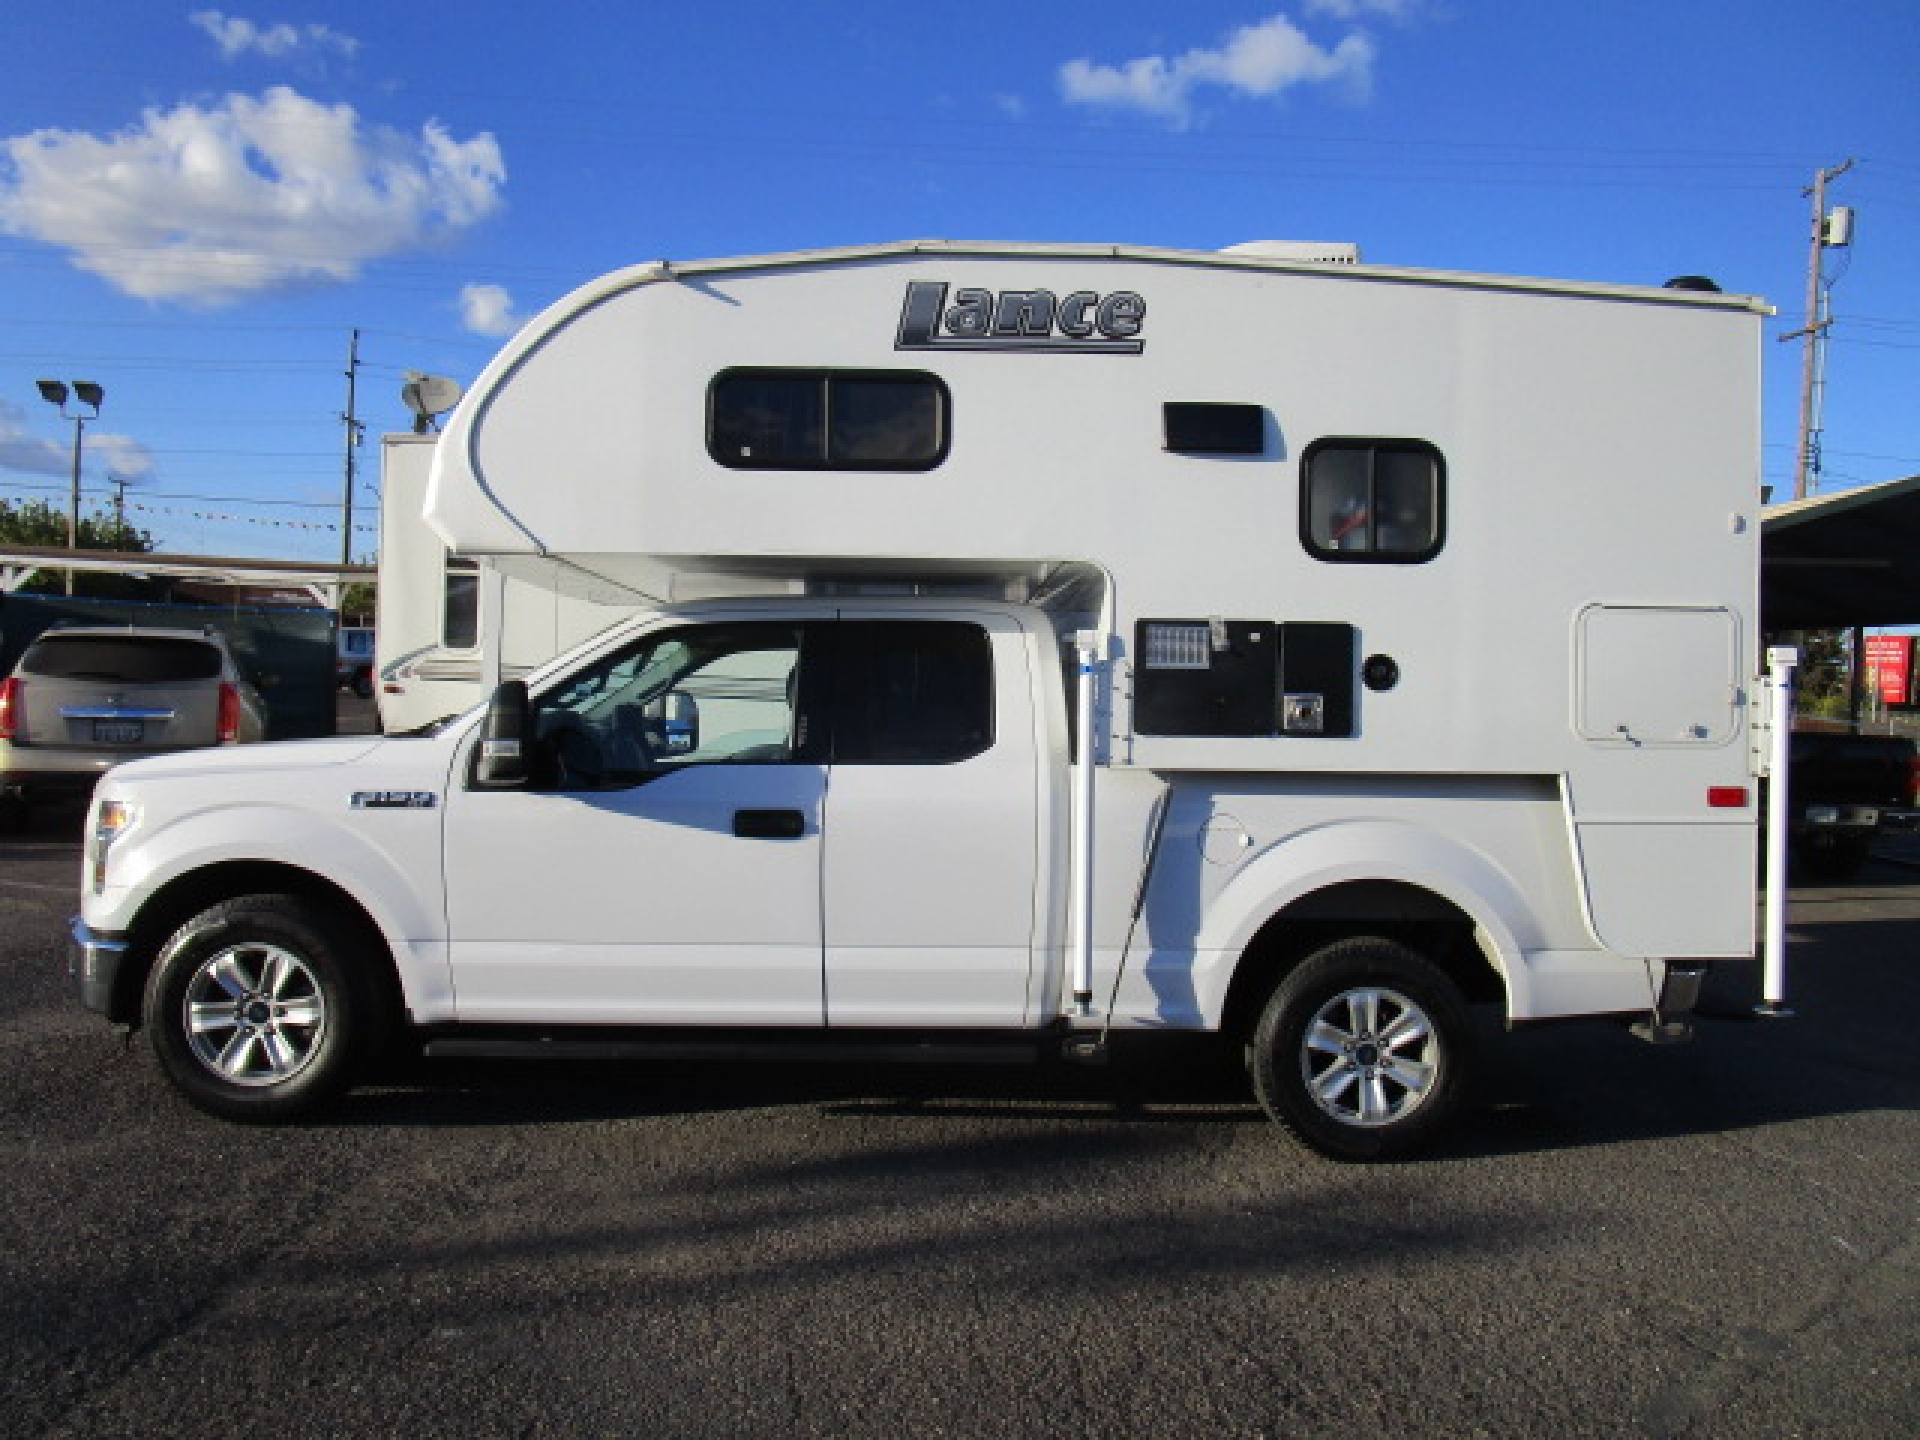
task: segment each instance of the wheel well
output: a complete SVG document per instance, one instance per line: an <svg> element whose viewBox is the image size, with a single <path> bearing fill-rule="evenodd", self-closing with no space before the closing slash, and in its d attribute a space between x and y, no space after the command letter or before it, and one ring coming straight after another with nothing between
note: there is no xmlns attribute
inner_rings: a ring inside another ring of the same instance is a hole
<svg viewBox="0 0 1920 1440"><path fill-rule="evenodd" d="M1244 950L1226 996L1221 1030L1230 1036L1249 1037L1272 991L1296 965L1336 940L1367 934L1397 941L1430 960L1452 979L1470 1004L1503 1000L1506 986L1479 941L1474 921L1451 900L1413 885L1388 881L1356 881L1333 886L1300 898L1268 919Z"/></svg>
<svg viewBox="0 0 1920 1440"><path fill-rule="evenodd" d="M371 959L370 970L394 1016L403 1015L403 993L390 948L374 920L350 893L322 877L297 867L269 862L247 861L215 865L177 877L150 898L137 915L127 936L128 952L118 974L109 1019L138 1027L146 982L161 949L183 922L221 901L252 894L291 894L327 912L349 931L356 951Z"/></svg>

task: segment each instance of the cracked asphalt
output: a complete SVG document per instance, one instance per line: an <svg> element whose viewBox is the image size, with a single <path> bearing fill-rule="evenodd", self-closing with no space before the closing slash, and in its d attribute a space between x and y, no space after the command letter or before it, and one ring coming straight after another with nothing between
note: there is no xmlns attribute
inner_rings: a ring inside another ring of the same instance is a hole
<svg viewBox="0 0 1920 1440"><path fill-rule="evenodd" d="M140 1036L131 1047L67 995L60 939L78 878L74 820L52 818L28 834L0 838L0 1433L9 1436L878 1436L1530 1436L1881 1436L1912 1433L1920 1406L1920 1257L1914 1237L1920 1152L1920 944L1920 841L1846 885L1795 893L1790 1022L1752 1020L1753 970L1717 974L1696 1041L1658 1050L1596 1025L1494 1034L1477 1099L1455 1144L1418 1165L1351 1169L1292 1152L1223 1069L1144 1055L1100 1071L635 1064L429 1064L307 1126L256 1129L203 1118L172 1098Z"/></svg>

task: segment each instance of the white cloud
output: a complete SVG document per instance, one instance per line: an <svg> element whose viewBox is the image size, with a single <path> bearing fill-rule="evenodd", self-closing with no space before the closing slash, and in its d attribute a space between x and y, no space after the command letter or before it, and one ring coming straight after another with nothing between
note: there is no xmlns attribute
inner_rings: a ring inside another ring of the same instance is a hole
<svg viewBox="0 0 1920 1440"><path fill-rule="evenodd" d="M1344 21L1352 21L1374 16L1399 21L1409 19L1426 4L1428 0L1305 0L1304 13L1310 16L1323 16Z"/></svg>
<svg viewBox="0 0 1920 1440"><path fill-rule="evenodd" d="M0 399L0 470L19 472L68 479L72 470L71 425L48 410L45 418L63 427L67 438L59 441L37 438L28 433L28 415L22 406ZM89 429L83 435L83 465L90 473L96 460L108 472L134 481L151 475L155 468L151 452L144 444L128 436Z"/></svg>
<svg viewBox="0 0 1920 1440"><path fill-rule="evenodd" d="M497 142L488 132L460 142L435 121L413 134L363 124L350 104L323 105L281 86L256 97L236 94L215 103L145 111L139 126L105 137L50 128L0 141L0 230L67 249L74 263L136 297L220 305L250 294L298 285L352 280L370 260L421 248L479 223L499 208L506 172Z"/></svg>
<svg viewBox="0 0 1920 1440"><path fill-rule="evenodd" d="M1233 31L1217 49L1192 49L1172 59L1156 54L1142 57L1115 66L1075 58L1060 69L1063 97L1074 103L1141 110L1163 116L1181 125L1191 122L1194 93L1206 86L1248 98L1271 98L1301 84L1340 84L1362 98L1370 89L1375 46L1367 36L1355 31L1328 49L1318 45L1283 14ZM1361 0L1322 0L1326 3L1351 4Z"/></svg>
<svg viewBox="0 0 1920 1440"><path fill-rule="evenodd" d="M71 470L71 447L28 435L24 409L11 402L0 400L0 469L48 476L67 476Z"/></svg>
<svg viewBox="0 0 1920 1440"><path fill-rule="evenodd" d="M463 286L459 298L463 323L470 332L489 337L502 337L517 331L524 323L524 318L515 312L512 297L504 287L488 283L475 283Z"/></svg>
<svg viewBox="0 0 1920 1440"><path fill-rule="evenodd" d="M212 9L190 13L189 21L208 34L220 48L223 58L231 62L251 52L277 59L301 51L333 52L350 57L357 52L360 42L323 24L310 24L298 27L285 23L262 26L244 18L230 17Z"/></svg>
<svg viewBox="0 0 1920 1440"><path fill-rule="evenodd" d="M154 474L155 465L152 453L146 445L128 436L108 433L87 433L83 443L83 452L88 455L98 455L107 473L133 482Z"/></svg>

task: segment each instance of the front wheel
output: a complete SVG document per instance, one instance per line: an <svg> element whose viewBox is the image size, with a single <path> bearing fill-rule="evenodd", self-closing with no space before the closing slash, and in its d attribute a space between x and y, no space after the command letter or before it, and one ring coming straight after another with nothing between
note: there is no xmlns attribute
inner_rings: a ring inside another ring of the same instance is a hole
<svg viewBox="0 0 1920 1440"><path fill-rule="evenodd" d="M1357 937L1334 943L1312 955L1282 981L1266 1005L1254 1033L1249 1056L1255 1091L1267 1113L1300 1142L1321 1153L1344 1160L1400 1159L1427 1144L1449 1122L1466 1082L1470 1045L1465 1008L1457 987L1435 965L1402 944L1375 937Z"/></svg>
<svg viewBox="0 0 1920 1440"><path fill-rule="evenodd" d="M290 895L256 895L230 900L198 914L175 932L158 957L146 991L145 1014L155 1052L170 1079L194 1105L211 1113L232 1119L283 1120L306 1114L346 1088L361 1057L374 1049L382 1019L377 992L350 963L351 946L332 915Z"/></svg>

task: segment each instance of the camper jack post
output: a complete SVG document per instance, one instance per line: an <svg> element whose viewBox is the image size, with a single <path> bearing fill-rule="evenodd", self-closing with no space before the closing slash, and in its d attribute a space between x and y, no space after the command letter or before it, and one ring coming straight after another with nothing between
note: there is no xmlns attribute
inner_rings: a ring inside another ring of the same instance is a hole
<svg viewBox="0 0 1920 1440"><path fill-rule="evenodd" d="M1092 865L1095 743L1093 729L1101 638L1097 631L1075 631L1074 642L1077 658L1076 714L1076 763L1073 810L1071 894L1073 898L1074 936L1071 982L1075 1017L1092 1018L1093 920L1093 870Z"/></svg>
<svg viewBox="0 0 1920 1440"><path fill-rule="evenodd" d="M1771 647L1768 651L1770 708L1769 720L1769 782L1766 851L1766 883L1763 982L1763 997L1755 1012L1762 1017L1787 1018L1794 1013L1785 1003L1786 887L1788 823L1789 752L1794 698L1794 673L1800 656L1794 647Z"/></svg>

